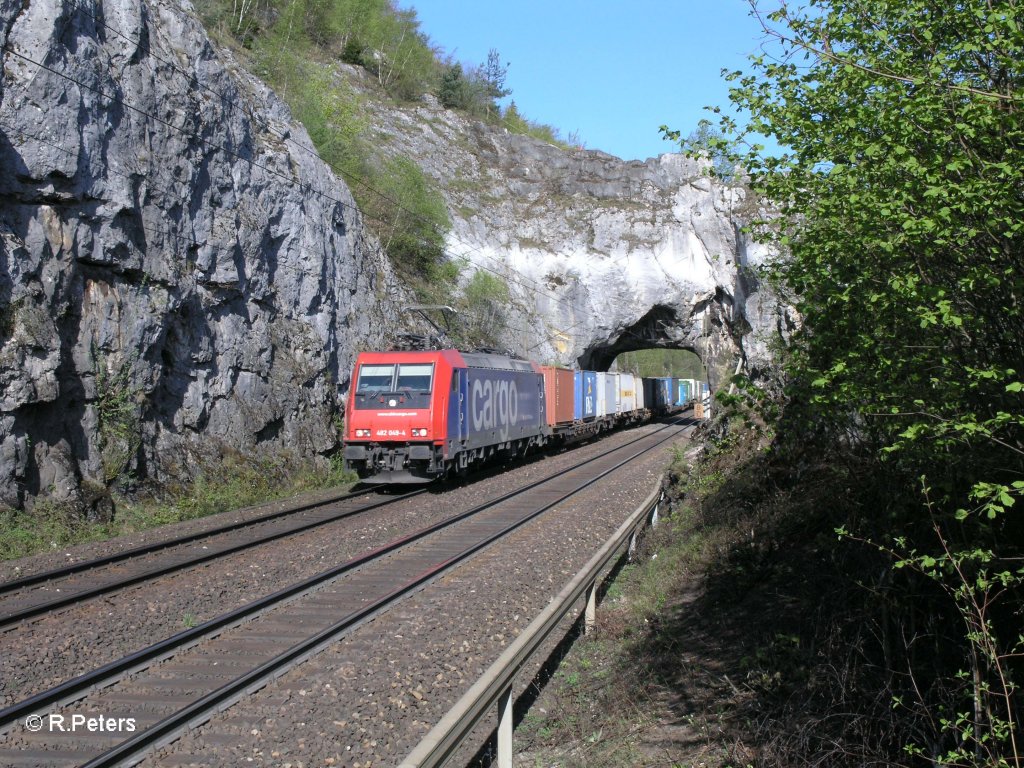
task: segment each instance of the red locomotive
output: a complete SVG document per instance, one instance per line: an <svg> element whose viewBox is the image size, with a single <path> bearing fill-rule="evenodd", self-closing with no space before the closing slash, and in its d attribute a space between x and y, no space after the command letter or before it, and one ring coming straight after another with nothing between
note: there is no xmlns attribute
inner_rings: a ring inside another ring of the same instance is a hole
<svg viewBox="0 0 1024 768"><path fill-rule="evenodd" d="M684 409L694 398L681 379L640 379L628 373L582 371L546 366L492 352L461 352L451 348L426 351L369 352L358 355L347 404L344 449L345 465L369 483L418 483L454 473L493 459L519 457L550 442L565 444L592 436L615 426L638 422L652 415L668 415Z"/></svg>
<svg viewBox="0 0 1024 768"><path fill-rule="evenodd" d="M357 359L352 387L348 397L344 454L345 464L367 482L386 483L421 482L453 472L462 472L473 464L503 456L511 458L543 445L552 432L546 424L543 377L535 363L490 353L466 353L450 350L361 353Z"/></svg>

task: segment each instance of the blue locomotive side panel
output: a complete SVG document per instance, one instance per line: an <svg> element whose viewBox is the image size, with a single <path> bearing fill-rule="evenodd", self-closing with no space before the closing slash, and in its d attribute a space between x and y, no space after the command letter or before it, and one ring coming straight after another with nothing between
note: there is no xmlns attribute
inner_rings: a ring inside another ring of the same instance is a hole
<svg viewBox="0 0 1024 768"><path fill-rule="evenodd" d="M467 409L465 405L468 401L468 378L466 369L454 369L452 375L448 395L449 399L448 412L447 435L443 436L445 440L444 449L444 458L449 458L457 449L458 444L467 438L469 425Z"/></svg>
<svg viewBox="0 0 1024 768"><path fill-rule="evenodd" d="M466 447L473 448L538 436L544 433L546 421L543 378L538 372L518 370L501 370L485 368L468 368L467 373L465 412L467 430Z"/></svg>

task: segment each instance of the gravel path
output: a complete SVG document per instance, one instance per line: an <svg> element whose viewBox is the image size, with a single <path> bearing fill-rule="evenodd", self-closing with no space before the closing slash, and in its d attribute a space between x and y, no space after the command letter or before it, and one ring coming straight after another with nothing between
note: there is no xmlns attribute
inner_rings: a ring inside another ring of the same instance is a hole
<svg viewBox="0 0 1024 768"><path fill-rule="evenodd" d="M144 765L175 766L207 765L340 766L363 768L396 764L593 554L658 483L671 455L667 446L650 453L637 468L622 469L529 524L388 613L358 629L343 640L146 761ZM534 673L527 669L518 680L524 688ZM485 490L491 495L493 479Z"/></svg>
<svg viewBox="0 0 1024 768"><path fill-rule="evenodd" d="M0 705L6 706L136 650L151 643L251 601L405 534L533 481L560 471L584 458L602 453L655 427L649 426L615 433L599 441L458 487L439 490L351 519L338 522L123 591L100 600L93 600L0 634ZM85 545L51 557L49 564L42 555L31 558L31 566L40 569L52 568L69 558L82 559L140 544L136 536L107 543ZM215 527L242 516L257 516L280 503L173 526L176 531ZM153 531L148 538L157 540L162 531Z"/></svg>

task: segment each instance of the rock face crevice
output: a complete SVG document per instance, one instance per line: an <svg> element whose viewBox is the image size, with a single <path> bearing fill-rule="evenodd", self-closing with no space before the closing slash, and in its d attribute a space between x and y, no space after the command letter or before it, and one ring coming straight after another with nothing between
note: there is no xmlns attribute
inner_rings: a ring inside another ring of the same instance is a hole
<svg viewBox="0 0 1024 768"><path fill-rule="evenodd" d="M514 297L509 313L507 346L548 362L605 369L620 352L652 347L686 348L699 353L708 366L712 389L722 385L740 367L756 368L767 363L765 337L774 334L778 300L756 279L756 268L770 255L742 231L752 205L743 189L711 180L705 164L674 153L642 161L624 161L598 151L560 148L449 112L428 98L424 104L399 110L377 108L373 120L380 131L401 140L391 143L416 158L446 194L455 221L448 250L466 261L469 271L482 268L505 276ZM358 71L345 72L358 85Z"/></svg>
<svg viewBox="0 0 1024 768"><path fill-rule="evenodd" d="M337 383L345 381L357 346L378 343L394 324L394 283L386 260L366 233L348 188L318 159L306 134L268 89L214 50L189 9L172 3L107 0L101 5L67 4L53 0L0 0L4 50L0 97L0 337L0 503L19 506L38 494L79 502L88 483L104 486L118 479L183 477L223 451L284 450L312 458L336 448Z"/></svg>
<svg viewBox="0 0 1024 768"><path fill-rule="evenodd" d="M110 508L105 489L116 482L186 479L219 455L285 451L312 461L336 449L339 406L357 350L383 347L409 326L398 310L406 296L346 188L317 156L307 135L273 93L222 51L216 53L190 8L173 0L116 0L79 4L50 0L0 0L0 236L0 504L22 506L41 493L104 515ZM604 368L622 351L661 345L695 350L705 359L714 388L740 365L754 368L767 358L767 338L791 322L753 273L766 254L742 233L744 193L711 181L700 164L675 154L629 163L597 151L563 149L446 111L430 98L406 108L377 97L366 99L375 128L387 137L379 151L402 151L434 178L453 215L447 253L470 267L503 276L511 292L505 344L537 361ZM366 89L358 71L340 67L339 75Z"/></svg>

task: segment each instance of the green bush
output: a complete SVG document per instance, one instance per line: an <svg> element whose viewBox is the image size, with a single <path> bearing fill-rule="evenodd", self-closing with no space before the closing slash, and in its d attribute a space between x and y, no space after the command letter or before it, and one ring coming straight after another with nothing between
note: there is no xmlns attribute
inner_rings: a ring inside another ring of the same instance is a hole
<svg viewBox="0 0 1024 768"><path fill-rule="evenodd" d="M399 156L386 160L378 166L372 176L374 190L360 196L362 210L372 220L397 272L412 283L435 282L445 276L442 266L446 263L445 248L445 236L451 224L444 199L419 167L407 158Z"/></svg>
<svg viewBox="0 0 1024 768"><path fill-rule="evenodd" d="M579 142L566 142L561 137L558 129L548 125L531 121L522 116L513 100L504 111L501 118L501 125L512 133L530 136L537 139L564 149L569 149L577 146Z"/></svg>
<svg viewBox="0 0 1024 768"><path fill-rule="evenodd" d="M735 112L751 116L745 132L735 137L736 122L726 117L710 146L748 169L752 191L774 207L773 219L755 223L755 231L782 253L772 275L804 319L790 346L785 430L791 443L863 458L870 468L856 487L885 479L885 495L837 527L842 538L886 554L902 579L886 576L901 587L878 592L891 602L891 615L914 629L898 642L871 649L891 669L927 670L927 688L904 679L891 699L909 723L904 748L918 764L1020 765L1024 758L1019 683L1024 673L1020 627L1024 606L1024 528L1019 511L1024 493L1024 161L1024 34L1018 5L1008 0L935 6L924 0L873 3L827 0L807 6L783 4L764 19L775 30L775 48L751 61L751 72L728 74ZM755 149L740 159L731 154L748 136L770 135L783 149L769 156ZM912 592L924 580L930 588L927 600ZM933 622L954 609L960 621ZM869 584L878 578L866 572L858 582Z"/></svg>
<svg viewBox="0 0 1024 768"><path fill-rule="evenodd" d="M348 179L366 179L371 149L364 135L369 125L362 98L349 87L331 75L330 70L310 61L301 51L290 50L275 44L276 39L262 40L253 48L258 72L278 90L278 94L289 104L295 117L304 125L319 155L339 175Z"/></svg>
<svg viewBox="0 0 1024 768"><path fill-rule="evenodd" d="M121 478L133 460L141 445L141 402L144 397L142 392L131 380L134 359L128 359L115 368L106 356L94 352L96 363L95 377L96 385L96 396L95 403L105 483L111 483Z"/></svg>
<svg viewBox="0 0 1024 768"><path fill-rule="evenodd" d="M457 338L458 343L464 347L498 347L507 325L508 306L511 300L511 294L507 282L499 276L485 270L477 269L466 285L457 303L460 314Z"/></svg>

